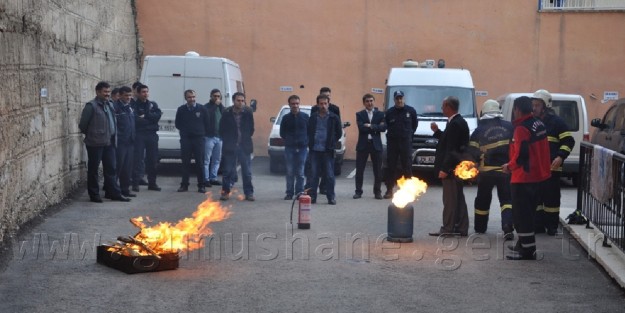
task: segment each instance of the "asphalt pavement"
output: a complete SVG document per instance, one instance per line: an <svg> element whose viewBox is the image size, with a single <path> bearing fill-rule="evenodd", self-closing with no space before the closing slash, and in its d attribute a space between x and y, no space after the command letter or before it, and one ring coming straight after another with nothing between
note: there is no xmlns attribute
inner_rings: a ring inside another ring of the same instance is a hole
<svg viewBox="0 0 625 313"><path fill-rule="evenodd" d="M204 248L184 255L177 270L129 275L96 262L95 247L119 236L135 234L136 230L128 221L130 217L148 216L154 221L176 221L190 215L206 196L192 189L184 194L176 192L180 182L178 163L160 166L158 181L163 190L158 192L142 189L130 203L106 201L100 204L90 203L85 189L80 190L59 206L49 209L36 221L25 226L0 253L0 312L7 312L299 312L583 312L622 312L625 305L625 293L566 231L556 236L537 235L539 261L509 261L504 258L507 242L503 241L500 226L499 206L494 194L488 232L484 235L473 234L473 202L477 187L467 185L465 192L471 223L469 237L441 238L427 236L429 232L438 230L442 219L441 186L431 181L426 193L414 202L414 242L398 244L385 241L389 200L373 199L370 168L366 172L363 198L354 200L354 179L349 176L355 162L346 161L342 176L337 179L337 206L328 205L321 194L312 209L311 230L291 230L290 217L291 201L284 201L284 176L270 173L268 158L257 157L252 163L256 202L242 201L234 198L224 203L232 213L227 220L211 224L213 237ZM572 212L575 206L576 189L564 187L562 210ZM218 188L212 186L213 198L218 199Z"/></svg>

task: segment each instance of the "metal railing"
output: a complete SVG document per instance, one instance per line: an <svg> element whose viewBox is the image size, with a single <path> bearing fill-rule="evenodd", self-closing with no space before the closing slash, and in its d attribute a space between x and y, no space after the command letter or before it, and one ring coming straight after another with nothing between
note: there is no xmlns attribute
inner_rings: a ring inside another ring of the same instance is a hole
<svg viewBox="0 0 625 313"><path fill-rule="evenodd" d="M592 11L603 10L625 10L625 0L539 0L538 4L539 6L539 11L547 11L570 10L588 10Z"/></svg>
<svg viewBox="0 0 625 313"><path fill-rule="evenodd" d="M608 168L606 180L602 180L592 179L593 173L594 149L595 145L583 141L580 145L580 182L578 187L577 210L581 210L582 214L597 228L604 234L603 243L604 246L609 246L608 239L622 251L625 252L625 213L624 209L625 193L625 155L617 153L614 154L611 160L611 168ZM611 198L604 202L597 199L591 191L591 184L601 184L601 188L608 188L611 184L612 188ZM587 228L592 227L587 223ZM608 184L611 178L612 183Z"/></svg>

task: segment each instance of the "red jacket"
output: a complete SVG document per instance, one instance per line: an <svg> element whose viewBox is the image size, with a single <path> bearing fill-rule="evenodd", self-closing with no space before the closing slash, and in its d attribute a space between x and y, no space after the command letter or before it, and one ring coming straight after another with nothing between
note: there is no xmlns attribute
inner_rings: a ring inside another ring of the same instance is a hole
<svg viewBox="0 0 625 313"><path fill-rule="evenodd" d="M544 124L539 120L529 114L513 121L514 131L512 143L509 149L510 160L508 167L512 173L511 178L511 183L527 183L540 182L548 179L551 175L550 164L550 152L546 128Z"/></svg>

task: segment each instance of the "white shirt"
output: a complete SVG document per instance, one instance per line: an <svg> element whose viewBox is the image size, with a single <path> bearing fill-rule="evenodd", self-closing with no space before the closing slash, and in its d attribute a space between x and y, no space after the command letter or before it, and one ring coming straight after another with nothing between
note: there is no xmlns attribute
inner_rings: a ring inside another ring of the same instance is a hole
<svg viewBox="0 0 625 313"><path fill-rule="evenodd" d="M369 121L370 126L371 124L371 123L373 115L373 110L366 110L367 112L368 117ZM371 140L372 138L371 134L368 134L368 139Z"/></svg>

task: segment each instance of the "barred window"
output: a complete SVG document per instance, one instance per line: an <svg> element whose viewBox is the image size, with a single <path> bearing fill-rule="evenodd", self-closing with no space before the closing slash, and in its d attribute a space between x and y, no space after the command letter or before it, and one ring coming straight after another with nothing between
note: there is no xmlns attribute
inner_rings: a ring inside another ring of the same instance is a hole
<svg viewBox="0 0 625 313"><path fill-rule="evenodd" d="M625 10L625 0L539 0L539 11L564 11L568 10L575 11L600 11L621 10Z"/></svg>

